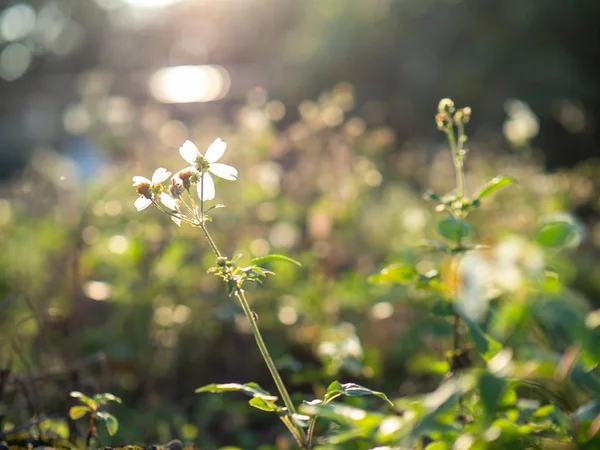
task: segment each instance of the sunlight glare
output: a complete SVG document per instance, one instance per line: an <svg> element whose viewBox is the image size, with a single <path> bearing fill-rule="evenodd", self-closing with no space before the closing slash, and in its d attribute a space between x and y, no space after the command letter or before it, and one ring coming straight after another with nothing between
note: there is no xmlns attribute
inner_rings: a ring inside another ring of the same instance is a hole
<svg viewBox="0 0 600 450"><path fill-rule="evenodd" d="M147 8L158 8L168 6L175 3L182 1L180 0L123 0L128 4L132 6Z"/></svg>
<svg viewBox="0 0 600 450"><path fill-rule="evenodd" d="M230 80L228 72L222 67L214 65L204 65L200 66L181 66L161 68L152 75L150 82L150 89L153 96L162 103L180 103L207 102L220 99L229 92Z"/></svg>

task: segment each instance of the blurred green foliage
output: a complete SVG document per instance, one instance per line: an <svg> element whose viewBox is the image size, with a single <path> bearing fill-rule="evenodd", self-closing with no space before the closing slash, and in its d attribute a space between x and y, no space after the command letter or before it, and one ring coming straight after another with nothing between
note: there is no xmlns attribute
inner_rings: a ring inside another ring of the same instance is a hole
<svg viewBox="0 0 600 450"><path fill-rule="evenodd" d="M214 212L210 229L225 254L243 253L243 262L270 253L283 253L302 261L302 268L276 260L269 265L278 275L247 289L266 341L297 401L324 398L333 381L354 382L389 396L400 416L376 398L354 397L324 405L306 405L303 412L320 414L317 431L326 433L329 421L338 424L320 444L329 449L354 440L347 448L365 449L418 438L423 446L432 441L466 441L464 448L502 448L558 435L586 443L597 431L599 337L598 226L594 215L585 223L568 213L597 197L600 172L597 161L588 161L571 170L545 173L535 150L503 152L496 137L473 132L467 166L467 194L479 194L481 205L470 215L470 236L484 246L464 264L482 269L478 295L485 299L481 322L466 323L476 349L461 356L479 368L445 382L452 329L445 286L461 286L445 248L424 241L439 235L455 240L433 208L424 191L447 192L455 186L452 160L444 144L430 141L407 142L398 152L394 130L385 127L369 128L361 118L348 113L354 90L344 83L299 107L299 120L279 131L270 120L268 99L244 106L234 124L209 117L190 129L190 136L200 149L220 135L230 146L223 162L232 162L241 173L237 183L218 183L216 202L227 206ZM0 208L1 333L0 434L48 416L57 439L78 435L77 425L67 421L70 390L116 393L124 403L110 408L121 424L114 438L99 432L103 444L166 442L174 437L200 448L287 448L292 443L278 422L234 396L193 395L196 388L207 384L254 381L273 393L272 383L256 349L244 316L216 278L205 275L215 260L196 229L176 226L153 210L135 211L131 176L148 175L159 165L175 171L182 164L176 148L155 144L157 130L146 129L147 144L131 143L126 160L115 152L84 177L70 158L41 150L19 178L4 186ZM517 183L485 199L486 183L500 172ZM31 428L44 436L48 420ZM467 412L456 416L458 402ZM381 273L388 262L396 265Z"/></svg>

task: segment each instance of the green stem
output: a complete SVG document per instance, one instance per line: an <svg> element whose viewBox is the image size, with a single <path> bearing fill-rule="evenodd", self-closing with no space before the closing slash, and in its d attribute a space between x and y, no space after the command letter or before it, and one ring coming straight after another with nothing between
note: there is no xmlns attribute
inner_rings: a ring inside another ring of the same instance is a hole
<svg viewBox="0 0 600 450"><path fill-rule="evenodd" d="M294 424L291 418L292 415L296 414L296 410L290 396L271 356L263 339L258 326L243 290L240 285L236 283L235 294L238 299L248 321L260 352L268 368L288 412L289 416L282 419L302 449L307 449L304 431L301 427ZM200 220L199 225L211 248L217 257L221 257L222 255L211 236L202 220ZM201 213L203 215L203 209L201 205Z"/></svg>
<svg viewBox="0 0 600 450"><path fill-rule="evenodd" d="M236 297L237 297L250 325L258 347L265 362L268 368L290 416L296 413L295 407L272 358L263 339L255 319L250 308L248 301L242 288L237 285L235 292ZM296 428L299 432L302 438L301 448L307 448L304 444L304 430L298 426Z"/></svg>
<svg viewBox="0 0 600 450"><path fill-rule="evenodd" d="M288 416L279 417L286 426L298 444L300 448L305 449L310 449L310 446L305 446L302 434L300 433L298 428L295 427L291 420Z"/></svg>
<svg viewBox="0 0 600 450"><path fill-rule="evenodd" d="M316 424L318 416L312 416L309 422L309 424L307 432L307 440L308 448L311 449L312 447L312 441Z"/></svg>

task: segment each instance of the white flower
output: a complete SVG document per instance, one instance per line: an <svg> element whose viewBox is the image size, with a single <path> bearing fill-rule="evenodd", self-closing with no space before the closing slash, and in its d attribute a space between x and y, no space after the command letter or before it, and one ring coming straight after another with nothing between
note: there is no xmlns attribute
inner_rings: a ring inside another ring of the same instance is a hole
<svg viewBox="0 0 600 450"><path fill-rule="evenodd" d="M134 205L138 211L142 211L152 204L152 202L155 197L159 197L162 203L168 208L173 210L177 210L177 205L176 200L171 197L167 194L163 192L163 187L161 183L168 179L172 173L163 168L158 168L154 173L151 180L141 176L134 176L133 179L134 184L132 185L137 187L136 191L139 196Z"/></svg>
<svg viewBox="0 0 600 450"><path fill-rule="evenodd" d="M237 180L238 172L234 167L216 162L220 159L226 150L227 144L218 137L209 147L204 156L200 153L196 146L190 141L186 141L180 149L180 154L188 163L192 164L194 169L203 174L203 182L197 185L198 194L202 201L215 199L215 189L214 182L210 174L206 172L207 170L219 177L228 180Z"/></svg>

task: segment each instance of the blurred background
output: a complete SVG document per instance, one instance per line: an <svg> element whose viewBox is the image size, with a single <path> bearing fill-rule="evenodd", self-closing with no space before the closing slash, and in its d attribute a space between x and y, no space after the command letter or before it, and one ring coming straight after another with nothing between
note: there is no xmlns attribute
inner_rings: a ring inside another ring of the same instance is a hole
<svg viewBox="0 0 600 450"><path fill-rule="evenodd" d="M286 448L282 427L235 396L193 395L195 387L214 382L255 382L273 389L241 311L216 279L204 275L214 259L195 229L176 227L156 210L134 211L131 178L164 166L174 172L185 167L177 148L188 138L202 151L218 136L230 144L223 160L241 171L238 182L218 182L216 202L227 205L214 213L213 231L226 253L242 252L246 259L275 251L302 260L303 268L274 264L277 275L249 294L275 358L293 389L312 399L334 379L359 382L396 396L431 390L447 369L443 361L449 324L428 314L429 303L417 291L370 286L366 279L388 261L418 260L423 273L437 265L436 256L416 257L410 245L434 234L434 212L421 196L429 187L441 193L453 188L453 163L433 120L440 97L474 109L466 186L471 193L497 173L514 176L520 183L472 216L480 243L509 246L489 258L509 258L520 271L533 250L515 235L531 237L542 216L570 213L582 230L582 246L556 266L587 309L598 308L600 288L599 160L600 68L600 4L595 0L549 2L542 0L277 0L3 0L0 11L0 370L15 383L0 383L0 427L7 429L46 414L54 427L74 428L64 420L72 388L89 393L111 391L125 400L114 411L122 425L113 442L163 442L175 437L207 449L232 444L248 449L275 442Z"/></svg>

